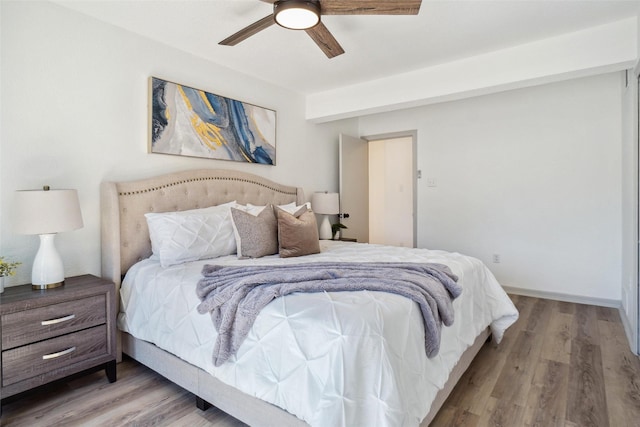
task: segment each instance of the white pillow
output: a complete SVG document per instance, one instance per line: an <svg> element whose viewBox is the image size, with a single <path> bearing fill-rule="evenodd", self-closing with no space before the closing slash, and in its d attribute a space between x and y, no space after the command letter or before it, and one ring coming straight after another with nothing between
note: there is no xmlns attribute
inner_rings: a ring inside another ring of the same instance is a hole
<svg viewBox="0 0 640 427"><path fill-rule="evenodd" d="M236 243L231 219L230 208L238 206L236 201L207 208L176 212L158 213L149 213L145 214L149 230L153 253L159 258L162 267L173 265L195 260L219 257L236 253Z"/></svg>
<svg viewBox="0 0 640 427"><path fill-rule="evenodd" d="M241 210L243 210L248 213L255 216L259 215L265 208L267 206L261 206L253 205L249 203L246 204L248 205L242 206L241 204Z"/></svg>
<svg viewBox="0 0 640 427"><path fill-rule="evenodd" d="M297 212L301 207L306 205L307 209L311 209L311 205L309 201L303 205L297 206L295 202L290 203L285 205L278 205L277 207L283 210L288 213L293 214ZM266 206L258 206L248 203L244 208L245 211L255 216L259 215Z"/></svg>

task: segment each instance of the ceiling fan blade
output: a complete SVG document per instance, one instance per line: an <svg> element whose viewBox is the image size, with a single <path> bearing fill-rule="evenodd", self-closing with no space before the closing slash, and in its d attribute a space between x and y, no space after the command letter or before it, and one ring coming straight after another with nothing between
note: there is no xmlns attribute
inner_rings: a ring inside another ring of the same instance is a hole
<svg viewBox="0 0 640 427"><path fill-rule="evenodd" d="M261 0L259 1L263 1L263 2L272 4L275 3L276 0Z"/></svg>
<svg viewBox="0 0 640 427"><path fill-rule="evenodd" d="M320 0L322 15L418 15L422 0Z"/></svg>
<svg viewBox="0 0 640 427"><path fill-rule="evenodd" d="M320 48L329 59L339 55L343 54L344 50L322 22L309 29L305 30L306 32Z"/></svg>
<svg viewBox="0 0 640 427"><path fill-rule="evenodd" d="M233 46L253 35L269 27L275 23L274 18L272 14L263 18L244 28L220 42L218 43L221 45Z"/></svg>

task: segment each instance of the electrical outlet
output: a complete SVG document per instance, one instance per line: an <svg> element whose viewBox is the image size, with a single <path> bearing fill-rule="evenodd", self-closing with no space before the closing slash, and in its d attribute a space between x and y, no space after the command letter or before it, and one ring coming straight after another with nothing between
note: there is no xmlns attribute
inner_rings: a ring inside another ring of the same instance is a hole
<svg viewBox="0 0 640 427"><path fill-rule="evenodd" d="M493 263L500 263L501 261L501 259L500 254L493 254L492 259L493 259Z"/></svg>

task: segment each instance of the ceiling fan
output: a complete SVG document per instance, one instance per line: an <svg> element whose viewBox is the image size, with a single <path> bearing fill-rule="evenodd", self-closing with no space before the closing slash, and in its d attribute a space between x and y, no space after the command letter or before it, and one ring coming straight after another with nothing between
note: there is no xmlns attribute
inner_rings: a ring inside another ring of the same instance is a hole
<svg viewBox="0 0 640 427"><path fill-rule="evenodd" d="M413 15L418 14L422 0L260 0L264 2L273 4L273 13L242 29L218 44L232 46L265 29L276 23L285 28L305 31L328 57L332 58L345 52L337 41L321 21L321 15Z"/></svg>

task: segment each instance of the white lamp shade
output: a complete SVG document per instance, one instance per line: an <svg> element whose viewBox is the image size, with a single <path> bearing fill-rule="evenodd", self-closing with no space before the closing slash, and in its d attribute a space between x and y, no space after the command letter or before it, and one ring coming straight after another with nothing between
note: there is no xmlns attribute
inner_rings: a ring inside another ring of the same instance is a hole
<svg viewBox="0 0 640 427"><path fill-rule="evenodd" d="M15 214L14 231L23 234L47 234L74 230L83 227L83 222L78 197L77 190L61 189L59 190L25 190L16 192L14 210Z"/></svg>
<svg viewBox="0 0 640 427"><path fill-rule="evenodd" d="M339 193L318 192L313 193L311 203L313 211L318 214L333 215L340 213L339 208Z"/></svg>

